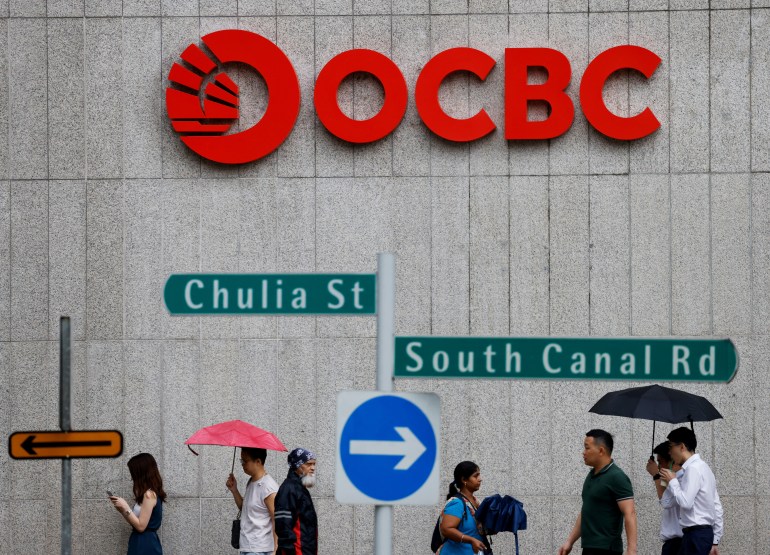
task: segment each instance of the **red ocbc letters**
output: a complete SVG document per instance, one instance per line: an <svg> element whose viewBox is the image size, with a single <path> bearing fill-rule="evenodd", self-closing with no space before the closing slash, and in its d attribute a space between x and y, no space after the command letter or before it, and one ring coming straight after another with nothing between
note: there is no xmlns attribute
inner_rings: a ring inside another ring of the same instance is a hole
<svg viewBox="0 0 770 555"><path fill-rule="evenodd" d="M315 90L315 106L320 120L331 133L343 140L358 143L372 142L385 137L397 127L405 113L407 96L405 80L397 66L386 56L369 50L350 50L337 55L320 71ZM505 138L512 140L538 140L558 137L569 129L574 119L574 104L565 91L571 80L571 65L562 52L548 48L508 48L505 52ZM455 72L469 72L484 81L495 65L494 59L484 52L470 48L461 47L447 50L436 55L425 65L417 79L415 90L415 103L421 119L432 132L450 141L467 142L482 138L497 127L484 109L469 118L454 118L445 113L439 102L439 88L447 76ZM656 54L640 46L622 45L602 52L588 65L580 84L580 103L587 120L598 131L609 137L620 140L634 140L649 135L659 128L660 123L649 108L636 116L624 117L612 113L605 105L602 94L605 83L611 74L622 69L635 69L649 79L662 61ZM382 110L370 120L354 120L345 115L337 105L337 90L343 79L354 72L369 73L379 80L385 90ZM542 101L550 106L549 116L544 120L531 122L528 118L528 103L532 101ZM543 84L528 83L528 69L535 67L545 68L549 76Z"/></svg>
<svg viewBox="0 0 770 555"><path fill-rule="evenodd" d="M205 158L221 163L238 164L256 160L275 150L291 133L299 112L300 98L299 83L290 60L276 45L261 36L243 30L221 30L202 37L204 43L220 63L241 62L261 74L268 87L268 107L262 119L252 127L229 135L222 135L239 116L238 86L217 67L197 46L191 44L180 57L193 71L175 63L170 73L166 97L167 111L174 127L186 145ZM370 143L386 137L399 125L407 109L408 89L403 74L394 62L381 53L365 49L355 49L339 53L320 70L315 85L314 100L317 117L330 133L343 140L354 143ZM509 140L539 140L555 138L567 132L574 120L575 106L566 91L572 77L570 62L562 52L548 48L506 48L505 52L504 99L505 138ZM439 89L450 74L467 71L483 82L497 63L491 56L475 48L458 47L438 53L425 64L415 83L415 104L421 120L435 134L449 141L464 142L474 141L494 131L497 126L484 108L468 118L453 118L445 112L439 102ZM649 135L659 128L660 123L648 106L638 115L625 117L612 113L603 102L603 88L609 77L618 70L636 70L649 79L662 61L656 54L640 46L623 45L611 48L597 55L586 68L579 86L580 105L589 123L600 133L618 140L635 140ZM346 77L359 72L371 74L381 83L384 91L383 105L376 115L366 120L354 120L340 109L337 98L338 89ZM528 119L529 102L546 103L549 107L546 119L532 121ZM544 68L548 76L543 83L529 83L529 68ZM216 80L201 91L204 76L210 73ZM202 91L206 96L202 110L198 96Z"/></svg>

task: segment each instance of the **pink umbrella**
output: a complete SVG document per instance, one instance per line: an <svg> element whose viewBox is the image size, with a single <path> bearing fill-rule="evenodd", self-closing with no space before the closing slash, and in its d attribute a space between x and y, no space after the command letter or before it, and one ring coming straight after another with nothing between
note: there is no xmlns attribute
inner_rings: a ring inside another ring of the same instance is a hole
<svg viewBox="0 0 770 555"><path fill-rule="evenodd" d="M260 448L279 451L288 451L282 443L274 434L248 423L238 420L233 420L202 428L184 442L197 457L198 453L193 450L189 445L212 445ZM233 461L233 470L235 459L235 450L234 448Z"/></svg>

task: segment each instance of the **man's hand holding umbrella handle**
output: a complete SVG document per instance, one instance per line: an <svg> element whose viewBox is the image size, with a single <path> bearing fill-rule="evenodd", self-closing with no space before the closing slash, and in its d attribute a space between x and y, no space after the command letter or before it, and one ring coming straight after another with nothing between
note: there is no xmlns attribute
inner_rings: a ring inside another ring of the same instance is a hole
<svg viewBox="0 0 770 555"><path fill-rule="evenodd" d="M659 473L659 468L657 464L651 456L647 463L646 468L647 472L652 476L654 476Z"/></svg>

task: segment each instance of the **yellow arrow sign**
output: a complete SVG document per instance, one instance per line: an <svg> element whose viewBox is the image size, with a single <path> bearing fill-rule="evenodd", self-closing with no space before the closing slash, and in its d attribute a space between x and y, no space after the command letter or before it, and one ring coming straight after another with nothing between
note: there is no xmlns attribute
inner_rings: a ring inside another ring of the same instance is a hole
<svg viewBox="0 0 770 555"><path fill-rule="evenodd" d="M121 455L123 448L123 437L119 431L109 430L107 431L75 431L71 432L51 431L36 431L14 432L9 439L9 453L12 458L17 459L113 458Z"/></svg>

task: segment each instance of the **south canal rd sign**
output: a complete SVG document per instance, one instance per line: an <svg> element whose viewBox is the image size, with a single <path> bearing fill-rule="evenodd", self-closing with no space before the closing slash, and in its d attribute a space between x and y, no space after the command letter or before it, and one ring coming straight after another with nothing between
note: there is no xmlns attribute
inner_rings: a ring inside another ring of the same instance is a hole
<svg viewBox="0 0 770 555"><path fill-rule="evenodd" d="M493 337L395 337L395 377L447 378L488 378L579 379L730 382L738 367L738 354L730 339L627 338Z"/></svg>
<svg viewBox="0 0 770 555"><path fill-rule="evenodd" d="M17 459L115 458L121 455L123 448L123 437L119 431L76 431L72 432L48 431L14 432L9 439L9 453L12 458Z"/></svg>
<svg viewBox="0 0 770 555"><path fill-rule="evenodd" d="M270 314L293 315L366 315L375 313L375 274L172 274L167 281L164 290L164 301L170 313L176 315L266 315Z"/></svg>
<svg viewBox="0 0 770 555"><path fill-rule="evenodd" d="M439 496L440 399L436 394L427 393L357 392L340 392L337 399L337 443L336 498L339 503L388 505L392 504L435 505Z"/></svg>

